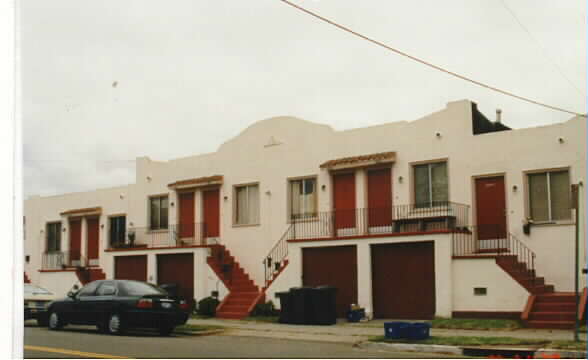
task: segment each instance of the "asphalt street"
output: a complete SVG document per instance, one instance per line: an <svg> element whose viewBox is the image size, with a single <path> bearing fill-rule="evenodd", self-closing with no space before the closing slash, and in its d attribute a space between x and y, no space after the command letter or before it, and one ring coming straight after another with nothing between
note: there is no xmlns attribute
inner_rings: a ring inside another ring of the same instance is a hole
<svg viewBox="0 0 588 360"><path fill-rule="evenodd" d="M173 335L169 337L161 337L153 332L132 332L124 336L113 336L98 333L94 327L78 326L69 326L60 331L50 331L44 328L25 324L24 335L24 358L175 358L440 358L439 354L387 352L357 348L348 343L322 342L234 336L228 332L218 335L201 336Z"/></svg>

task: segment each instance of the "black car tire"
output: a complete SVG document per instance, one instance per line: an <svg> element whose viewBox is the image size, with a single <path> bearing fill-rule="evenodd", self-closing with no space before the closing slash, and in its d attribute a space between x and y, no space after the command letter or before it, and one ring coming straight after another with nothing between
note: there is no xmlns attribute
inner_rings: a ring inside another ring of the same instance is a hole
<svg viewBox="0 0 588 360"><path fill-rule="evenodd" d="M122 314L117 313L112 313L108 318L106 325L107 332L112 335L123 335L126 329Z"/></svg>
<svg viewBox="0 0 588 360"><path fill-rule="evenodd" d="M48 321L48 328L51 330L60 330L64 325L60 314L54 311L49 312Z"/></svg>
<svg viewBox="0 0 588 360"><path fill-rule="evenodd" d="M104 320L101 320L96 323L96 325L98 332L103 333L107 333L108 327L108 319Z"/></svg>
<svg viewBox="0 0 588 360"><path fill-rule="evenodd" d="M170 325L164 325L159 328L158 331L161 336L168 336L173 332L174 328L174 326Z"/></svg>

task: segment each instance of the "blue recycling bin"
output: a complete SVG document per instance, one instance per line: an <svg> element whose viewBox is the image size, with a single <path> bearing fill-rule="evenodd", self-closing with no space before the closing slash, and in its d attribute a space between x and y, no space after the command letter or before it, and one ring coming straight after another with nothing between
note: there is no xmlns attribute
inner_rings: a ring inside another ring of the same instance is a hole
<svg viewBox="0 0 588 360"><path fill-rule="evenodd" d="M411 324L407 322L385 322L384 325L385 333L385 337L389 339L399 339L408 337L408 330Z"/></svg>
<svg viewBox="0 0 588 360"><path fill-rule="evenodd" d="M430 331L431 325L427 323L412 323L408 328L408 334L407 338L410 340L424 340L429 338L430 336Z"/></svg>

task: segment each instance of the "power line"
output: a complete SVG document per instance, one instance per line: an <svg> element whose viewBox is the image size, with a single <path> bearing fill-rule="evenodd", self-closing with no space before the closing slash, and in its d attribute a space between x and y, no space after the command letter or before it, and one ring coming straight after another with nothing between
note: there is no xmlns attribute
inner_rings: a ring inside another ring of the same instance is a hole
<svg viewBox="0 0 588 360"><path fill-rule="evenodd" d="M524 24L520 20L517 16L515 12L508 6L505 0L501 0L502 3L505 9L506 9L519 25L527 34L531 39L543 53L544 57L549 60L552 64L557 70L563 78L565 78L572 87L585 99L585 95L576 85L569 77L567 77L561 68L548 54L546 50L536 38L532 34Z"/></svg>
<svg viewBox="0 0 588 360"><path fill-rule="evenodd" d="M394 48L355 31L309 10L293 3L287 0L277 0L318 19L342 30L388 50L432 68L463 80L499 93L530 103L554 110L578 116L586 117L586 114L582 114L577 112L544 103L494 87L451 71Z"/></svg>

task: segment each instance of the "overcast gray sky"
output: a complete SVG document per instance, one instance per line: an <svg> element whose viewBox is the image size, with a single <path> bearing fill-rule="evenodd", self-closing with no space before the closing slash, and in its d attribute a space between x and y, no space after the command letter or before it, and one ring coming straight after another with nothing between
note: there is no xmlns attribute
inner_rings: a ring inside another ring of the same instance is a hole
<svg viewBox="0 0 588 360"><path fill-rule="evenodd" d="M134 183L134 158L140 155L162 160L215 151L218 146L254 122L271 116L290 115L329 125L338 130L415 119L443 108L448 101L471 98L491 120L497 107L503 109L503 122L516 128L567 121L571 115L551 111L482 89L391 53L316 20L274 0L184 0L162 1L138 0L24 0L19 2L25 197L33 194L48 195ZM548 103L586 113L586 1L576 0L417 0L405 1L295 0L299 4L401 50L480 81Z"/></svg>

